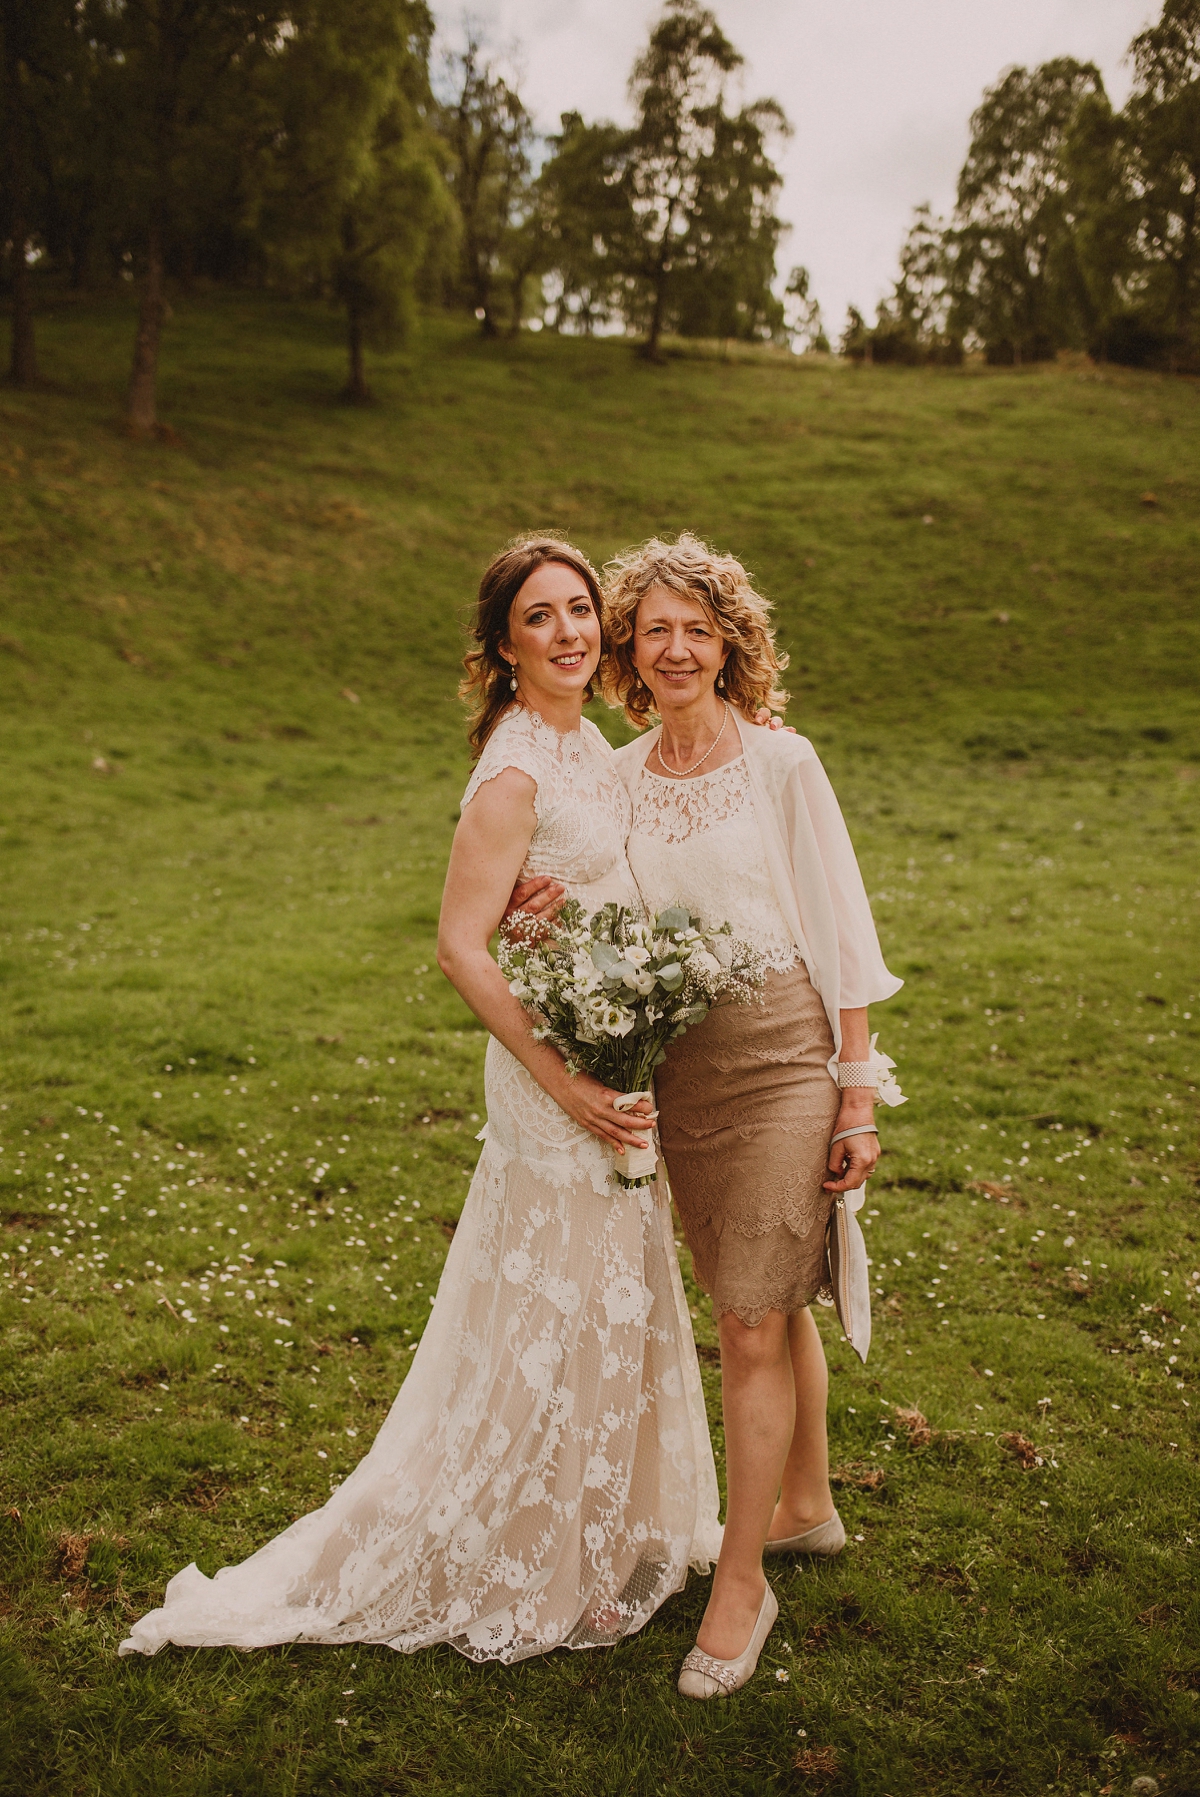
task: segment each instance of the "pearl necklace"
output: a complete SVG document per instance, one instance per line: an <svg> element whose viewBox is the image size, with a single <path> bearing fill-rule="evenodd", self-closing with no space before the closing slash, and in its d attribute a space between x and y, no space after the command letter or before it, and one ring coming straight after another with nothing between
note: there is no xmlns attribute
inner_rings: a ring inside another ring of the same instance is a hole
<svg viewBox="0 0 1200 1797"><path fill-rule="evenodd" d="M661 736L656 748L659 761L665 772L675 778L687 777L699 769L714 751L721 739L728 721L729 711L728 703L723 701L724 707L724 716L721 726L708 751L690 767L682 770L671 768L663 756Z"/></svg>

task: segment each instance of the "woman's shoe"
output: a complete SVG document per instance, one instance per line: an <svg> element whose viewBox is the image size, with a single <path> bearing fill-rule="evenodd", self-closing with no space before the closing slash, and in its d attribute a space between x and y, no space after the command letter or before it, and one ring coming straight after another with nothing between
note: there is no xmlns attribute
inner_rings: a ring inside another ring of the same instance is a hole
<svg viewBox="0 0 1200 1797"><path fill-rule="evenodd" d="M692 1649L685 1658L678 1681L678 1691L687 1697L702 1699L728 1696L746 1684L755 1671L763 1645L778 1616L778 1603L768 1583L748 1645L741 1655L731 1660L721 1660L709 1655L698 1647Z"/></svg>
<svg viewBox="0 0 1200 1797"><path fill-rule="evenodd" d="M830 1519L799 1535L775 1540L767 1540L763 1551L768 1554L793 1553L822 1557L834 1557L843 1550L846 1540L846 1533L841 1519L836 1509Z"/></svg>

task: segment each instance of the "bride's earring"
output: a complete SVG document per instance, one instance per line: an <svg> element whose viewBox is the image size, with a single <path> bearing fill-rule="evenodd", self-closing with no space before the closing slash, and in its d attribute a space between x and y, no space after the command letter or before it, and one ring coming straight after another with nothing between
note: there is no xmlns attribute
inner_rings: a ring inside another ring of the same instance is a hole
<svg viewBox="0 0 1200 1797"><path fill-rule="evenodd" d="M511 671L510 686L510 691L514 693L518 692L518 682L515 671L515 664L510 664Z"/></svg>

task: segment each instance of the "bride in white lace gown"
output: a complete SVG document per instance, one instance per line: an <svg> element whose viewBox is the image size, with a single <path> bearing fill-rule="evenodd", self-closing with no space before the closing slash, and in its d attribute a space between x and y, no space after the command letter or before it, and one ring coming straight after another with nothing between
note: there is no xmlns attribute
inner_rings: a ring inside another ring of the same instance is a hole
<svg viewBox="0 0 1200 1797"><path fill-rule="evenodd" d="M166 1643L252 1647L281 1643L375 1643L408 1652L446 1642L473 1659L512 1662L553 1648L602 1646L640 1629L693 1566L705 1571L719 1552L718 1495L699 1374L665 1192L656 1185L626 1191L611 1178L614 1144L639 1139L596 1080L570 1080L556 1052L535 1040L486 948L518 873L554 875L590 911L609 901L640 903L625 854L631 804L602 735L579 713L599 651L599 594L589 564L563 544L529 542L498 557L483 580L472 683L484 700L474 739L487 738L467 791L447 884L440 961L493 1034L486 1051L486 1141L445 1266L435 1305L405 1382L368 1455L321 1510L303 1518L243 1563L208 1579L192 1564L169 1582L163 1607L138 1621L119 1651L153 1653ZM510 703L508 662L521 691Z"/></svg>

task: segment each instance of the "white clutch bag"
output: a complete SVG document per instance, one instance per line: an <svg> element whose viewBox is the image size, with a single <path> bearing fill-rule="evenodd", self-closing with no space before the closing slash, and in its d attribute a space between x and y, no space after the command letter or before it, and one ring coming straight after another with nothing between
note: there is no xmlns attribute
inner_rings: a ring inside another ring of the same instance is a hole
<svg viewBox="0 0 1200 1797"><path fill-rule="evenodd" d="M846 1338L862 1362L866 1362L871 1336L870 1284L864 1236L856 1214L866 1201L864 1186L838 1195L830 1214L826 1239L827 1258L835 1308Z"/></svg>

